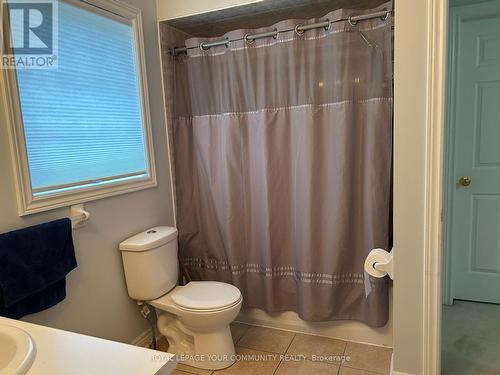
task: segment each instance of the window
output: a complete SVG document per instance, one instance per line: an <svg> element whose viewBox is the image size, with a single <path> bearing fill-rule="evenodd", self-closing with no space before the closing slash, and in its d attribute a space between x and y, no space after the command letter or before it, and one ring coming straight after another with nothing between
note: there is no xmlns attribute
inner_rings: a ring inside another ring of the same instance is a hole
<svg viewBox="0 0 500 375"><path fill-rule="evenodd" d="M86 2L72 1L52 2L57 9L53 20L57 25L57 54L54 54L57 67L30 68L26 66L17 66L13 69L5 69L11 101L13 149L20 195L20 215L26 214L146 188L156 186L143 52L140 10L114 1L95 0ZM10 14L11 40L15 40L15 31L21 28L22 17L13 17L12 7ZM21 55L12 41L11 53L18 61Z"/></svg>

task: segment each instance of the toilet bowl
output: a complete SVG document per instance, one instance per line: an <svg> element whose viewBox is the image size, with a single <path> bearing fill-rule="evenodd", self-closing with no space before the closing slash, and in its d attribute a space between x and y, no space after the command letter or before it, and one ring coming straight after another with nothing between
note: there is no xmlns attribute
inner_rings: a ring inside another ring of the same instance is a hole
<svg viewBox="0 0 500 375"><path fill-rule="evenodd" d="M177 230L171 227L155 227L131 237L120 244L128 293L131 298L137 301L145 302L155 307L158 319L157 323L158 329L169 342L169 352L177 355L177 361L196 367L211 370L224 369L235 362L235 351L229 325L235 319L241 308L242 298L240 291L235 286L225 283L213 281L193 281L178 287Z"/></svg>
<svg viewBox="0 0 500 375"><path fill-rule="evenodd" d="M178 361L193 366L210 370L223 369L234 363L235 352L229 325L235 318L241 309L242 299L240 291L235 287L229 284L209 281L193 281L184 286L178 286L165 295L148 303L156 308L158 319L157 325L159 330L167 339L169 343L169 352L177 354Z"/></svg>

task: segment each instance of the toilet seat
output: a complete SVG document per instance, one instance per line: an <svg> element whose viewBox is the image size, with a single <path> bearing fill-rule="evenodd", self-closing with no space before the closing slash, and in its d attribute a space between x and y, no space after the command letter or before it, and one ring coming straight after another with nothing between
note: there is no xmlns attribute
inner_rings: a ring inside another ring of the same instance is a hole
<svg viewBox="0 0 500 375"><path fill-rule="evenodd" d="M242 300L242 296L237 301L230 305L223 307L219 308L207 309L192 309L183 307L176 305L175 305L178 310L186 312L202 314L205 313L214 313L221 312L227 310L229 310L236 306L240 304Z"/></svg>
<svg viewBox="0 0 500 375"><path fill-rule="evenodd" d="M175 307L178 310L197 313L208 313L231 309L235 306L241 303L242 298L241 293L238 288L226 283L211 281L193 281L183 286L178 286L166 294L156 299L148 302L153 306L165 311L169 311L169 306Z"/></svg>
<svg viewBox="0 0 500 375"><path fill-rule="evenodd" d="M193 281L184 286L175 288L170 294L170 296L175 305L183 309L201 311L211 311L225 309L237 304L241 299L241 293L238 288L230 284L213 281Z"/></svg>

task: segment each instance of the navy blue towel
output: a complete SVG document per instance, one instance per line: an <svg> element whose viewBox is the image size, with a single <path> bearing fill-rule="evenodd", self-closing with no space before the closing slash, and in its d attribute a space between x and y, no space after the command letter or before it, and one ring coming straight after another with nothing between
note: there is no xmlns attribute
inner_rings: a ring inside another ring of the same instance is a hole
<svg viewBox="0 0 500 375"><path fill-rule="evenodd" d="M25 315L44 310L62 301L65 297L65 276L77 266L73 245L71 220L67 218L6 233L0 235L0 316L18 319Z"/></svg>

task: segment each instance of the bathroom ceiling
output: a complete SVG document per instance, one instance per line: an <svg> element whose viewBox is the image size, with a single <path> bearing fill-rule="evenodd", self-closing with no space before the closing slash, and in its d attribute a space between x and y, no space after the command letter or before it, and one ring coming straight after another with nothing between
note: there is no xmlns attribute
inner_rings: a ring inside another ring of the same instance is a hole
<svg viewBox="0 0 500 375"><path fill-rule="evenodd" d="M265 27L286 19L305 19L319 17L333 10L342 8L353 9L370 9L386 2L386 0L266 0L261 2L235 7L222 10L165 21L163 23L176 28L192 36L199 37L213 37L220 36L231 30L246 28L251 29Z"/></svg>

